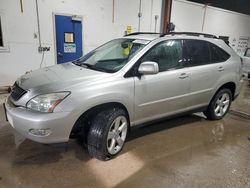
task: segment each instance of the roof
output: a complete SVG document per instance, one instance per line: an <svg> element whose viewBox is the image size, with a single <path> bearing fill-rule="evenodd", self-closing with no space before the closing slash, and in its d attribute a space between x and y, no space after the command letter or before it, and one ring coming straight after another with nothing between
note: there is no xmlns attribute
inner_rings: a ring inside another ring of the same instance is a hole
<svg viewBox="0 0 250 188"><path fill-rule="evenodd" d="M143 40L147 40L151 41L155 39L163 37L170 38L186 37L187 38L191 37L194 38L204 38L217 39L219 38L214 35L204 33L188 32L172 32L164 34L163 33L159 33L141 32L135 32L137 33L133 33L123 36L126 38L139 39Z"/></svg>

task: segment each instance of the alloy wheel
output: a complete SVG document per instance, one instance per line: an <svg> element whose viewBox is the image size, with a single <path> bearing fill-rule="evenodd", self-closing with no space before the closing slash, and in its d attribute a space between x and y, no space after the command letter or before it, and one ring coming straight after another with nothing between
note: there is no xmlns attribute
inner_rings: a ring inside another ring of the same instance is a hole
<svg viewBox="0 0 250 188"><path fill-rule="evenodd" d="M128 126L128 123L126 117L122 116L118 116L112 123L109 130L107 138L107 146L108 152L112 155L114 155L118 153L122 148L124 144L126 138Z"/></svg>
<svg viewBox="0 0 250 188"><path fill-rule="evenodd" d="M216 115L216 116L220 117L224 115L227 111L229 107L230 103L230 97L228 93L223 93L217 100L215 106L214 111Z"/></svg>

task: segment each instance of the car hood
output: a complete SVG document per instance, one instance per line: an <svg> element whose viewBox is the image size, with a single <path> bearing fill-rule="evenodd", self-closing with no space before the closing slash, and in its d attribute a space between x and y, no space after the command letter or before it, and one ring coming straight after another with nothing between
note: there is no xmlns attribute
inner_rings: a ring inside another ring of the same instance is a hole
<svg viewBox="0 0 250 188"><path fill-rule="evenodd" d="M36 89L40 90L44 89L48 90L48 88L50 88L54 90L61 89L65 89L70 87L76 84L84 82L94 82L94 81L103 79L110 76L110 75L111 74L93 70L86 68L74 65L73 63L66 63L64 64L60 64L33 71L20 77L17 81L18 85L24 89L27 90L32 89Z"/></svg>

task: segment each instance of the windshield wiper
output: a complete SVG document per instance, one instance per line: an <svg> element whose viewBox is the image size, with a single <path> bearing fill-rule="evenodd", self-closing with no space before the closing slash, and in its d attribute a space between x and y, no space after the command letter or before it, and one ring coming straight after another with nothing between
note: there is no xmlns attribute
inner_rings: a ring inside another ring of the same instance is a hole
<svg viewBox="0 0 250 188"><path fill-rule="evenodd" d="M76 65L81 67L88 68L92 69L93 68L92 65L88 64L84 64L76 60L77 61L72 61L72 63Z"/></svg>
<svg viewBox="0 0 250 188"><path fill-rule="evenodd" d="M83 65L80 61L80 59L79 59L72 61L72 63L78 66L82 66Z"/></svg>
<svg viewBox="0 0 250 188"><path fill-rule="evenodd" d="M112 73L114 72L112 70L108 70L98 67L97 67L94 65L89 64L85 63L80 66L84 66L90 69L99 71L103 72Z"/></svg>
<svg viewBox="0 0 250 188"><path fill-rule="evenodd" d="M89 64L86 63L84 64L83 65L90 69L100 71L106 72L106 71L100 68L97 68L96 66Z"/></svg>
<svg viewBox="0 0 250 188"><path fill-rule="evenodd" d="M94 65L89 64L85 63L82 63L78 60L80 59L73 61L72 62L72 63L78 66L86 68L93 70L101 71L102 72L112 73L115 72L111 70L107 70L102 68L97 67Z"/></svg>

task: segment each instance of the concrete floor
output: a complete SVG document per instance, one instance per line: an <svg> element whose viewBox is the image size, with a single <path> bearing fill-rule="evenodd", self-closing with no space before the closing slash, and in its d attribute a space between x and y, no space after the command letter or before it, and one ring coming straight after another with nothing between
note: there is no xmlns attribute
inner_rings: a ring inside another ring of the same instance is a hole
<svg viewBox="0 0 250 188"><path fill-rule="evenodd" d="M22 187L26 188L33 187L98 187L102 188L107 187L207 187L250 187L250 142L247 137L250 136L250 119L237 116L230 113L223 120L217 121L208 121L201 116L197 115L192 115L170 120L145 127L136 128L130 135L122 153L115 159L107 162L103 162L90 158L88 155L77 142L73 140L66 144L47 146L23 139L12 131L8 123L4 119L3 110L1 107L0 115L0 187ZM233 104L232 109L250 113L250 87L246 82L239 98Z"/></svg>

